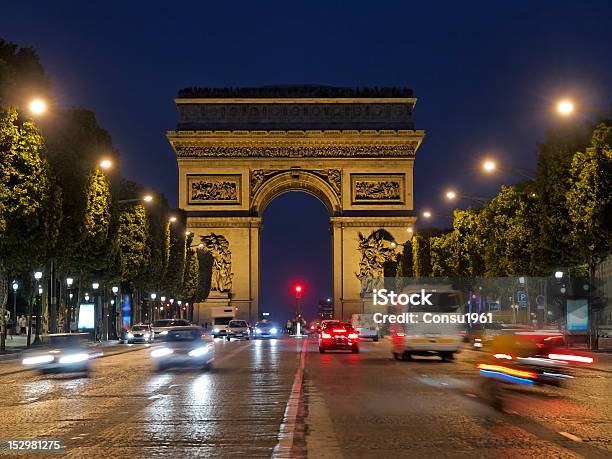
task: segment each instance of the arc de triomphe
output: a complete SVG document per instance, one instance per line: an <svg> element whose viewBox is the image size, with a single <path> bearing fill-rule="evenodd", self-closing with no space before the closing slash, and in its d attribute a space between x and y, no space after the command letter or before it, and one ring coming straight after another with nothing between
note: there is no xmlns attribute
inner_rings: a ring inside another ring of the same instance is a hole
<svg viewBox="0 0 612 459"><path fill-rule="evenodd" d="M252 320L259 319L259 242L264 209L277 196L288 191L303 191L318 197L329 210L333 256L333 296L335 317L348 317L362 308L360 277L382 275L382 268L371 257L366 241L382 234L398 244L408 239L415 220L413 209L413 165L416 152L424 136L424 130L414 130L412 113L416 102L409 88L355 89L314 86L277 86L273 87L230 89L197 88L182 90L176 100L179 117L176 131L167 131L167 137L176 154L179 171L179 207L186 212L188 230L195 234L194 243L203 241L214 258L212 290L208 300L196 306L194 317L204 308L222 305L237 308L237 316Z"/></svg>

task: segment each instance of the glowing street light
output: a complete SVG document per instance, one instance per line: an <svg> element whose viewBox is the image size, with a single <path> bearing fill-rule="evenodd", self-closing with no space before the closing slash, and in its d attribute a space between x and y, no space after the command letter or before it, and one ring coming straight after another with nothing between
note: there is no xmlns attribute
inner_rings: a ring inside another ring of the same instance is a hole
<svg viewBox="0 0 612 459"><path fill-rule="evenodd" d="M172 217L169 217L169 221L172 223L176 222L177 220L178 219L174 216L170 216Z"/></svg>
<svg viewBox="0 0 612 459"><path fill-rule="evenodd" d="M70 277L66 278L66 283L68 287L71 287L73 285L74 279Z"/></svg>
<svg viewBox="0 0 612 459"><path fill-rule="evenodd" d="M143 197L143 201L147 202L151 202L153 200L153 196L149 195L147 195Z"/></svg>
<svg viewBox="0 0 612 459"><path fill-rule="evenodd" d="M185 236L190 236L192 234L191 231L186 231L185 234Z"/></svg>
<svg viewBox="0 0 612 459"><path fill-rule="evenodd" d="M157 296L156 293L151 293L150 298L152 299L150 300L155 300Z"/></svg>
<svg viewBox="0 0 612 459"><path fill-rule="evenodd" d="M563 277L563 272L561 271L556 271L554 275L556 279L562 279Z"/></svg>
<svg viewBox="0 0 612 459"><path fill-rule="evenodd" d="M564 116L568 116L572 114L573 113L575 109L574 105L572 101L567 99L562 99L564 100L559 101L557 105L557 111L560 115Z"/></svg>
<svg viewBox="0 0 612 459"><path fill-rule="evenodd" d="M92 283L92 286L93 290L97 290L99 288L100 284L96 282Z"/></svg>
<svg viewBox="0 0 612 459"><path fill-rule="evenodd" d="M408 227L407 229L406 227L406 231L410 234L413 234L414 230L412 227Z"/></svg>
<svg viewBox="0 0 612 459"><path fill-rule="evenodd" d="M452 200L456 199L457 195L455 191L450 190L448 191L447 191L445 195L448 200Z"/></svg>
<svg viewBox="0 0 612 459"><path fill-rule="evenodd" d="M112 166L112 162L108 159L104 159L100 161L99 166L103 169L107 170L111 168Z"/></svg>
<svg viewBox="0 0 612 459"><path fill-rule="evenodd" d="M38 99L33 99L29 104L29 108L30 112L34 115L41 115L46 112L47 106L44 100L40 99L36 98Z"/></svg>
<svg viewBox="0 0 612 459"><path fill-rule="evenodd" d="M432 213L429 211L424 211L422 215L424 218L428 219L432 217Z"/></svg>
<svg viewBox="0 0 612 459"><path fill-rule="evenodd" d="M485 172L490 173L496 170L496 163L492 160L486 160L482 163L482 167Z"/></svg>

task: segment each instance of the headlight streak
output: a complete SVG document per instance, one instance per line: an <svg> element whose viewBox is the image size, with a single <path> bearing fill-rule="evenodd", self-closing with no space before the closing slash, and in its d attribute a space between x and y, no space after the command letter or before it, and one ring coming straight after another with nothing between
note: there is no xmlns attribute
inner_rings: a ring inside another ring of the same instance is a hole
<svg viewBox="0 0 612 459"><path fill-rule="evenodd" d="M71 364L83 362L89 360L90 356L89 354L85 353L77 353L79 354L74 354L63 356L65 357L60 357L58 361L60 365L61 364Z"/></svg>
<svg viewBox="0 0 612 459"><path fill-rule="evenodd" d="M163 347L161 348L155 349L150 353L151 357L156 358L164 357L173 353L173 350L168 348Z"/></svg>
<svg viewBox="0 0 612 459"><path fill-rule="evenodd" d="M53 362L54 358L52 355L39 355L41 356L36 356L25 358L22 360L22 364L25 365L35 365Z"/></svg>
<svg viewBox="0 0 612 459"><path fill-rule="evenodd" d="M208 353L209 351L208 347L204 346L206 347L200 347L192 350L187 354L191 357L200 357Z"/></svg>

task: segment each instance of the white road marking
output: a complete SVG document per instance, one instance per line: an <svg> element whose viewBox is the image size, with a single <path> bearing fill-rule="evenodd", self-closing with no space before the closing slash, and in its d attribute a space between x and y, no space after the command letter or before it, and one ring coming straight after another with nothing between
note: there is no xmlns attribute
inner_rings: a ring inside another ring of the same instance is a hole
<svg viewBox="0 0 612 459"><path fill-rule="evenodd" d="M567 432L559 432L559 434L573 441L578 442L582 442L583 440L579 437Z"/></svg>
<svg viewBox="0 0 612 459"><path fill-rule="evenodd" d="M296 373L281 425L278 436L279 440L273 452L272 458L290 458L292 450L297 423L297 417L302 389L303 374L305 365L308 340L303 340L300 356L300 361Z"/></svg>

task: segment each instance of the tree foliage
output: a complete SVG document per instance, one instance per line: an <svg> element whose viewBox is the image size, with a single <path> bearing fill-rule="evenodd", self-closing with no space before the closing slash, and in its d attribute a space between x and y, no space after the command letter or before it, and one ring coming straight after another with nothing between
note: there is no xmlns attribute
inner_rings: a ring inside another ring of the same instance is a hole
<svg viewBox="0 0 612 459"><path fill-rule="evenodd" d="M570 187L567 194L567 200L571 225L570 237L581 260L589 265L589 271L592 275L596 265L612 252L612 127L601 124L594 130L590 146L586 148L584 152L579 152L574 155L570 170Z"/></svg>

